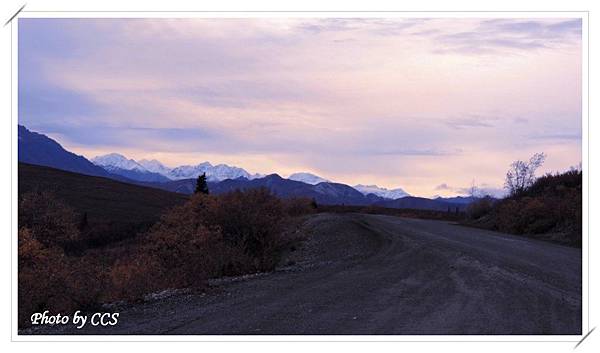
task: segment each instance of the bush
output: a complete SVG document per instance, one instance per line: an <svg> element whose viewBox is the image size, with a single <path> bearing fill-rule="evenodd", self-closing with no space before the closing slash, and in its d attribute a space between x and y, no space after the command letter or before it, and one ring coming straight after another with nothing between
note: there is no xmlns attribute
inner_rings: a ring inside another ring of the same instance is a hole
<svg viewBox="0 0 600 353"><path fill-rule="evenodd" d="M141 298L145 294L156 291L163 288L169 287L164 283L159 265L155 257L145 255L141 253L136 256L126 259L118 260L111 268L109 273L110 289L107 294L108 300L116 301L125 299L129 300Z"/></svg>
<svg viewBox="0 0 600 353"><path fill-rule="evenodd" d="M282 235L284 228L284 222L287 216L283 201L272 194L264 188L241 191L237 190L217 197L215 203L198 217L203 218L206 225L219 228L227 245L240 249L253 260L253 266L256 271L272 270L278 261L278 253L283 242Z"/></svg>
<svg viewBox="0 0 600 353"><path fill-rule="evenodd" d="M272 270L279 260L279 253L286 242L285 233L285 222L291 213L296 216L312 210L310 200L280 200L265 189L253 189L244 191L236 191L218 196L196 193L185 204L176 207L163 215L160 220L144 237L135 254L116 263L111 270L110 275L113 290L111 296L115 298L136 298L153 291L170 288L204 288L208 278Z"/></svg>
<svg viewBox="0 0 600 353"><path fill-rule="evenodd" d="M46 192L24 194L19 203L19 326L28 326L31 313L49 310L53 313L92 309L102 302L138 299L149 293L171 288L186 288L201 289L205 287L209 278L272 270L278 262L280 252L290 239L285 235L290 217L304 214L314 209L309 199L281 200L265 189L253 189L216 196L197 193L185 203L166 212L157 223L142 234L117 247L87 250L74 255L65 252L74 244L93 244L100 247L103 243L102 236L121 236L125 229L116 225L108 227L91 226L64 204Z"/></svg>
<svg viewBox="0 0 600 353"><path fill-rule="evenodd" d="M30 317L33 313L48 310L52 312L68 312L74 310L85 310L96 306L104 292L106 280L104 268L95 257L68 257L64 251L79 239L78 218L72 209L49 193L45 192L25 193L19 201L18 262L19 326L27 326L30 322Z"/></svg>
<svg viewBox="0 0 600 353"><path fill-rule="evenodd" d="M19 229L18 234L18 318L19 326L27 326L30 322L30 316L35 312L42 312L46 310L70 310L72 303L62 290L65 286L65 273L64 254L61 248L46 246L33 237L32 230L24 227Z"/></svg>
<svg viewBox="0 0 600 353"><path fill-rule="evenodd" d="M30 318L33 313L48 310L52 313L70 313L76 310L84 310L96 307L105 291L105 272L94 258L70 258L66 256L61 248L55 245L46 245L36 239L35 232L28 228L22 227L18 233L18 320L20 328L30 325Z"/></svg>
<svg viewBox="0 0 600 353"><path fill-rule="evenodd" d="M485 197L471 203L467 206L466 213L468 218L473 220L478 219L489 214L492 209L494 204L494 200L490 197Z"/></svg>
<svg viewBox="0 0 600 353"><path fill-rule="evenodd" d="M24 193L19 201L19 205L18 221L19 227L27 227L34 234L36 239L46 245L50 244L64 246L70 242L77 240L79 234L78 227L79 221L74 211L64 203L57 199L48 191Z"/></svg>
<svg viewBox="0 0 600 353"><path fill-rule="evenodd" d="M520 234L536 238L544 239L575 246L581 246L582 230L582 173L578 169L559 174L547 174L537 179L528 187L516 194L497 202L490 208L486 205L475 203L469 207L469 214L472 224L486 228L516 234Z"/></svg>

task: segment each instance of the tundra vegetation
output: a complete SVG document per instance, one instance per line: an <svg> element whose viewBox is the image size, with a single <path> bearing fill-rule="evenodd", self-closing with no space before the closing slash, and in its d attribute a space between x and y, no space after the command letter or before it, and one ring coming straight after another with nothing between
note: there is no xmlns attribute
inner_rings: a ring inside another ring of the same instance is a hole
<svg viewBox="0 0 600 353"><path fill-rule="evenodd" d="M548 173L540 177L535 178L535 172L544 162L545 157L544 153L536 153L528 162L518 161L512 163L507 173L505 186L508 192L508 196L500 200L484 197L470 204L466 213L467 217L466 224L492 230L521 235L578 247L582 245L582 173L581 166L573 167L568 171L560 173Z"/></svg>
<svg viewBox="0 0 600 353"><path fill-rule="evenodd" d="M47 310L56 313L69 313L76 310L92 310L104 303L125 300L133 301L141 299L146 294L166 289L185 288L202 291L207 285L209 278L238 275L272 270L278 262L282 251L298 240L295 230L301 216L315 211L311 199L280 199L265 189L252 189L215 196L200 192L193 195L185 202L166 211L154 225L134 237L99 247L86 247L85 236L90 232L86 214L80 215L73 209L47 191L36 191L23 194L19 198L18 268L19 327L28 327L30 316L35 312Z"/></svg>

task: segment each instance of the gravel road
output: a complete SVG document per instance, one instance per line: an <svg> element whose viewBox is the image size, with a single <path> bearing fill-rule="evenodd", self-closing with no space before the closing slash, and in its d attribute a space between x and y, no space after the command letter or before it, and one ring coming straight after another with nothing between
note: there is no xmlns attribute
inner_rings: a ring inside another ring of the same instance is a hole
<svg viewBox="0 0 600 353"><path fill-rule="evenodd" d="M308 240L297 250L286 255L281 268L273 273L213 281L209 292L202 294L178 294L170 297L121 308L119 325L109 328L87 327L81 330L66 328L51 333L66 334L207 334L397 334L410 335L429 334L581 334L581 250L540 241L461 226L446 222L361 214L318 214L307 220L300 230L309 235Z"/></svg>

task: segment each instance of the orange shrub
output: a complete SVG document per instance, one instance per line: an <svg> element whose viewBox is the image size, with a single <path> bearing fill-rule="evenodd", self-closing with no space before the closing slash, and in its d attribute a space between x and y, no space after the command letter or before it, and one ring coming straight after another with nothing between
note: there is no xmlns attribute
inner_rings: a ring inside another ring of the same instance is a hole
<svg viewBox="0 0 600 353"><path fill-rule="evenodd" d="M77 217L73 209L54 197L51 193L44 191L42 192L32 192L23 194L19 201L19 205L18 221L19 227L27 227L34 233L37 240L45 244L54 244L63 245L78 238L79 232L77 227L78 223Z"/></svg>
<svg viewBox="0 0 600 353"><path fill-rule="evenodd" d="M76 215L73 210L47 192L25 193L19 201L18 270L19 326L27 326L30 322L30 316L35 312L51 311L66 314L73 310L85 310L97 305L104 291L106 281L105 270L98 259L91 256L79 257L65 256L64 247L79 238Z"/></svg>
<svg viewBox="0 0 600 353"><path fill-rule="evenodd" d="M492 210L494 205L493 200L489 197L485 197L475 201L474 201L468 205L466 210L466 214L469 219L478 219L489 214Z"/></svg>
<svg viewBox="0 0 600 353"><path fill-rule="evenodd" d="M107 294L108 300L112 301L116 301L124 299L137 299L148 293L156 291L167 287L163 279L163 275L159 265L155 258L140 254L137 256L124 260L117 261L111 268L109 274L110 288Z"/></svg>
<svg viewBox="0 0 600 353"><path fill-rule="evenodd" d="M489 217L472 217L474 225L510 233L527 235L528 236L581 247L582 229L582 175L580 171L570 171L560 174L548 174L537 179L533 185L517 195L496 202L488 213Z"/></svg>
<svg viewBox="0 0 600 353"><path fill-rule="evenodd" d="M209 208L205 214L207 224L219 228L227 245L241 248L253 261L253 266L256 271L271 270L279 260L278 255L282 245L282 235L284 228L284 223L287 217L283 201L274 195L266 188L261 188L242 191L236 191L218 196L212 208Z"/></svg>
<svg viewBox="0 0 600 353"><path fill-rule="evenodd" d="M44 245L34 237L31 230L27 228L20 228L18 232L18 316L19 326L27 326L30 322L30 316L35 312L42 312L46 310L60 311L65 310L71 310L71 303L64 290L65 284L65 263L63 251L57 247L48 247Z"/></svg>
<svg viewBox="0 0 600 353"><path fill-rule="evenodd" d="M171 288L204 288L208 278L270 270L277 264L282 247L292 238L285 235L290 215L300 215L312 210L311 199L281 200L265 189L243 190L218 196L199 194L193 195L187 202L168 211L146 233L126 242L119 248L89 250L79 256L69 256L65 254L66 245L91 239L82 239L77 226L77 218L71 209L47 193L24 194L19 204L19 322L22 327L28 325L32 312L48 310L55 313L91 309L102 302L137 299L149 293ZM110 233L105 228L85 229L101 242L101 237Z"/></svg>
<svg viewBox="0 0 600 353"><path fill-rule="evenodd" d="M41 312L48 310L52 313L60 313L69 315L75 310L84 310L96 307L105 289L105 281L104 272L92 258L70 258L66 256L61 248L55 245L45 245L36 239L35 234L32 230L22 227L18 233L19 240L18 255L18 319L20 328L30 325L30 316L35 312Z"/></svg>

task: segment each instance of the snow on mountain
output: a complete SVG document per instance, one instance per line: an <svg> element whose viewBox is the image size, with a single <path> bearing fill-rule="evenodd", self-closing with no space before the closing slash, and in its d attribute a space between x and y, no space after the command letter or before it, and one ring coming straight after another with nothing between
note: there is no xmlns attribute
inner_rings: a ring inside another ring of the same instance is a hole
<svg viewBox="0 0 600 353"><path fill-rule="evenodd" d="M167 176L171 169L165 166L159 161L155 159L150 160L142 159L137 162L147 170L151 172L157 173L162 175Z"/></svg>
<svg viewBox="0 0 600 353"><path fill-rule="evenodd" d="M410 195L400 188L390 190L385 188L378 187L377 185L365 185L359 184L354 186L355 189L365 195L372 194L388 199L396 199L408 196Z"/></svg>
<svg viewBox="0 0 600 353"><path fill-rule="evenodd" d="M239 167L229 166L225 164L220 164L210 168L209 168L206 175L209 180L213 179L215 180L236 179L240 177L243 177L250 180L250 174L245 170Z"/></svg>
<svg viewBox="0 0 600 353"><path fill-rule="evenodd" d="M204 162L195 166L185 165L174 168L167 174L170 178L178 180L183 179L196 178L203 173L206 173L207 179L210 181L221 181L227 179L236 179L242 177L248 179L253 179L261 176L258 174L250 175L247 171L241 168L224 164L219 164L214 166L208 162Z"/></svg>
<svg viewBox="0 0 600 353"><path fill-rule="evenodd" d="M322 182L328 182L330 181L321 177L310 173L304 172L297 172L299 173L294 173L290 175L287 179L301 182L308 184L314 185L318 184Z"/></svg>
<svg viewBox="0 0 600 353"><path fill-rule="evenodd" d="M131 170L143 172L147 172L149 171L133 159L128 159L124 156L117 153L111 153L106 155L94 157L91 161L95 164L102 167L108 171L120 169L125 170Z"/></svg>
<svg viewBox="0 0 600 353"><path fill-rule="evenodd" d="M168 176L173 179L177 180L182 179L196 178L203 173L206 173L208 169L213 166L208 162L204 162L195 166L189 165L185 165L174 168L169 172Z"/></svg>
<svg viewBox="0 0 600 353"><path fill-rule="evenodd" d="M147 169L139 163L132 159L127 159L125 156L115 153L95 157L90 161L112 174L119 175L134 180L148 182L166 182L171 180L162 174L151 171Z"/></svg>

